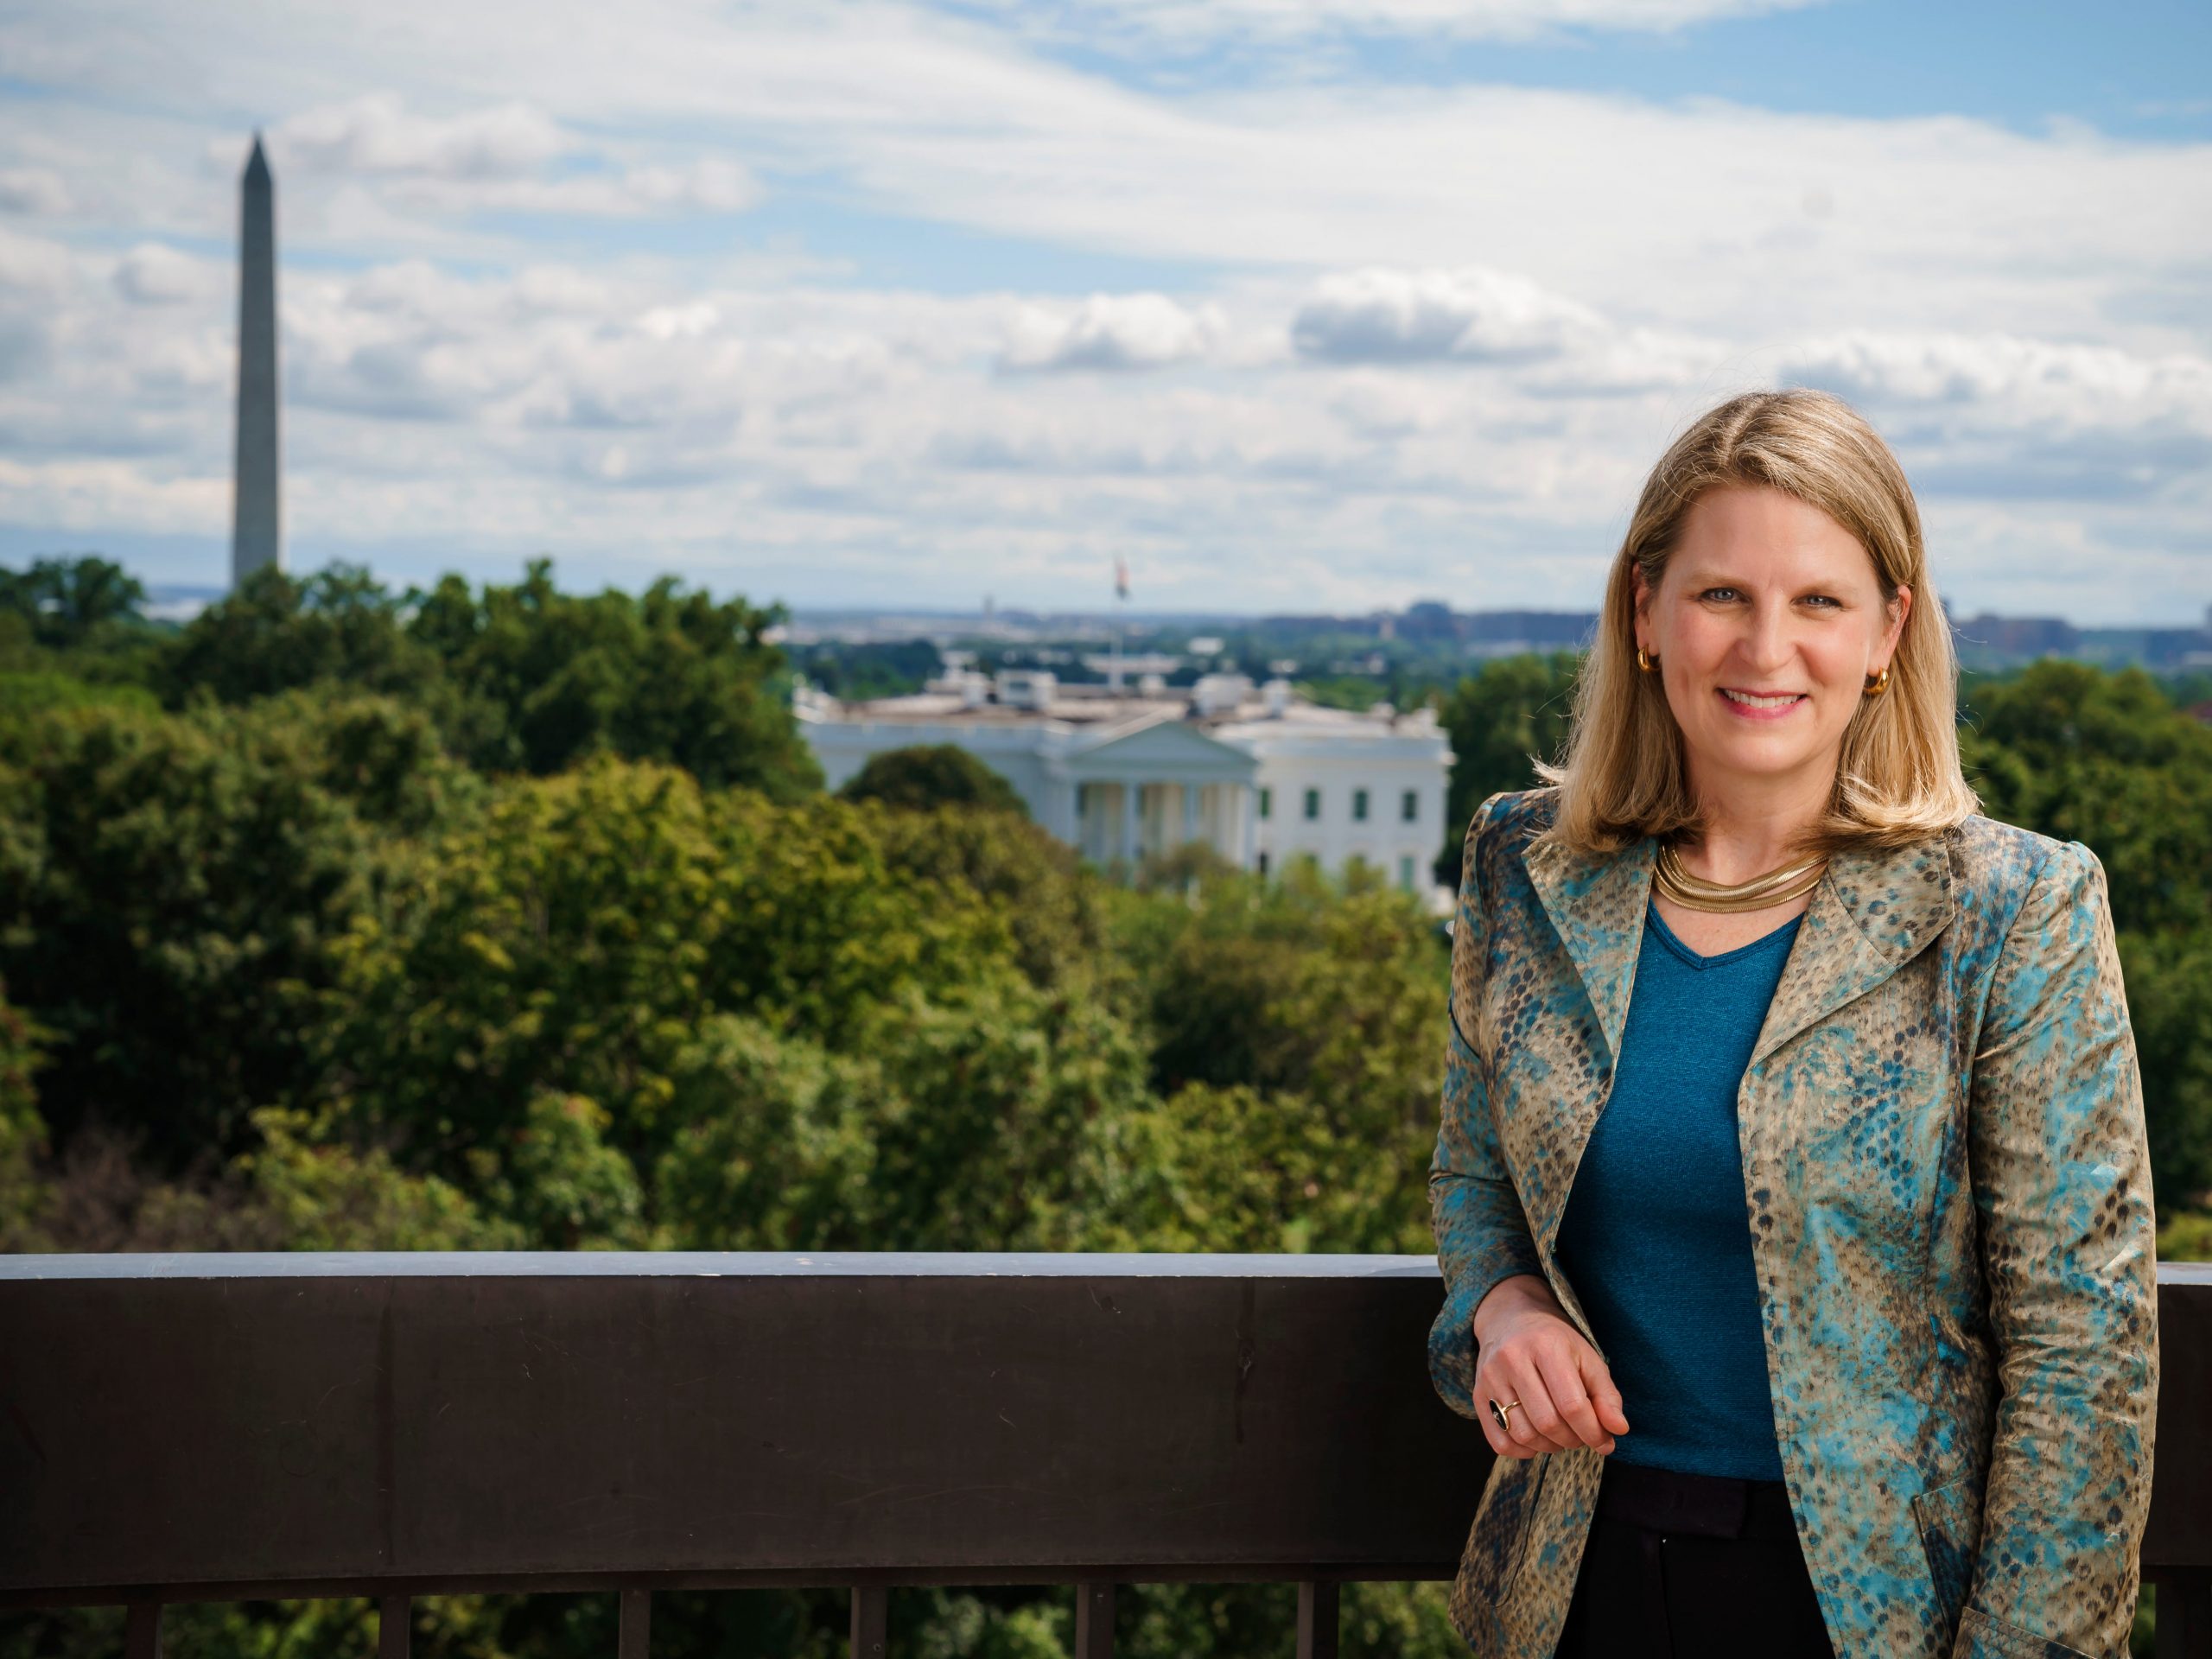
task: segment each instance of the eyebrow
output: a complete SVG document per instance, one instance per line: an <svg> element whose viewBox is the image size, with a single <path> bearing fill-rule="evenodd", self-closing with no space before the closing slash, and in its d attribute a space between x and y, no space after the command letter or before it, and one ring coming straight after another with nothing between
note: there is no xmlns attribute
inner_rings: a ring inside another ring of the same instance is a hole
<svg viewBox="0 0 2212 1659"><path fill-rule="evenodd" d="M1686 586L1694 588L1718 586L1744 587L1747 585L1744 578L1729 573L1693 567L1684 579ZM1800 593L1840 594L1842 589L1835 585L1812 582L1796 590Z"/></svg>

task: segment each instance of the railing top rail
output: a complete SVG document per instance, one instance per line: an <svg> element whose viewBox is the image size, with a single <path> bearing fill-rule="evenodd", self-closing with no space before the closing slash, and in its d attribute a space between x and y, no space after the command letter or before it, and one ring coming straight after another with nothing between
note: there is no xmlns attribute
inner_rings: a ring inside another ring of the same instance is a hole
<svg viewBox="0 0 2212 1659"><path fill-rule="evenodd" d="M0 1255L0 1281L453 1277L1037 1277L1251 1279L1435 1278L1439 1272L1433 1255L1126 1252L832 1252L485 1251L379 1252L363 1251L63 1254ZM2158 1281L2165 1285L2212 1287L2212 1262L2160 1263Z"/></svg>
<svg viewBox="0 0 2212 1659"><path fill-rule="evenodd" d="M297 1278L485 1277L564 1278L649 1276L731 1278L794 1277L1026 1277L1262 1279L1435 1278L1438 1272L1433 1255L1121 1252L871 1252L442 1251L436 1252L245 1252L22 1255L0 1256L0 1281Z"/></svg>

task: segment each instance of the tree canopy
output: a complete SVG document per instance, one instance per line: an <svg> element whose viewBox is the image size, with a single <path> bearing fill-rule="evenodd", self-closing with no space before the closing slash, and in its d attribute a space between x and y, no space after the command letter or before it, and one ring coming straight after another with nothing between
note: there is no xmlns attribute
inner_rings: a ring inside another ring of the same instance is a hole
<svg viewBox="0 0 2212 1659"><path fill-rule="evenodd" d="M1027 816L1027 807L1010 782L969 751L954 744L913 745L874 753L838 792L849 800L878 802L893 806L923 809L942 805L981 807Z"/></svg>

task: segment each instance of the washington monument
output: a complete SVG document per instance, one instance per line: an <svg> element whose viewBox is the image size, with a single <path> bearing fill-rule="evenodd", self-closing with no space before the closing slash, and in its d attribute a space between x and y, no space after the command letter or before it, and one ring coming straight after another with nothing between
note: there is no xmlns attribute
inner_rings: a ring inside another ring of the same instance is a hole
<svg viewBox="0 0 2212 1659"><path fill-rule="evenodd" d="M272 179L257 132L242 181L241 274L234 483L234 521L232 575L234 588L250 573L269 564L283 565L279 492L279 399L277 371Z"/></svg>

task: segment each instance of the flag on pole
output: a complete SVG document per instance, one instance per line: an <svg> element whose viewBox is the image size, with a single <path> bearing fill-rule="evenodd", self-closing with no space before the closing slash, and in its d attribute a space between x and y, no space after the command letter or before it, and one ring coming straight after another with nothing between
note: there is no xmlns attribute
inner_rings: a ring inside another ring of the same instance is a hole
<svg viewBox="0 0 2212 1659"><path fill-rule="evenodd" d="M1126 600L1128 595L1128 573L1125 562L1117 555L1115 560L1116 590L1117 598Z"/></svg>

